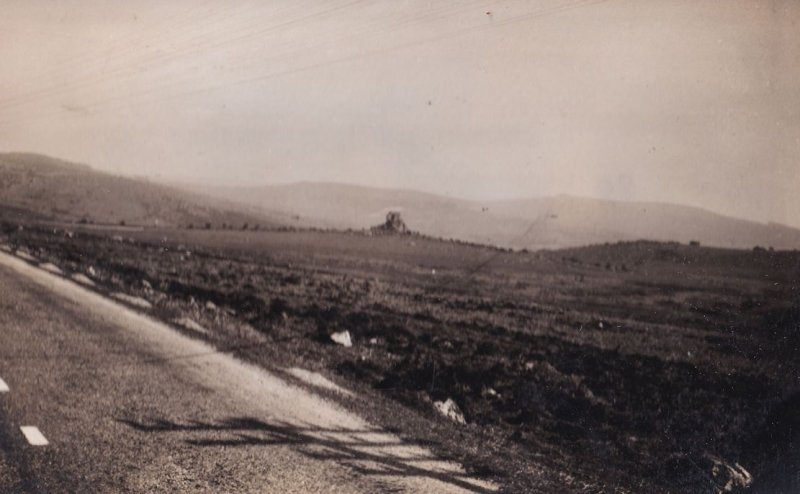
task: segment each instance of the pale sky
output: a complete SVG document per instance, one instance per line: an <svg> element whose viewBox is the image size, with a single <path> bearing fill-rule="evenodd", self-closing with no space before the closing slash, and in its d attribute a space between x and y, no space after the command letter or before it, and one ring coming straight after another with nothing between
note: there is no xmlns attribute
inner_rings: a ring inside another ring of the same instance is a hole
<svg viewBox="0 0 800 494"><path fill-rule="evenodd" d="M190 182L250 185L304 181L328 181L415 189L463 198L488 199L568 194L616 199L671 202L699 206L727 215L800 226L800 2L793 0L458 0L285 0L281 1L179 0L0 0L0 151L32 151L81 162L116 173Z"/></svg>

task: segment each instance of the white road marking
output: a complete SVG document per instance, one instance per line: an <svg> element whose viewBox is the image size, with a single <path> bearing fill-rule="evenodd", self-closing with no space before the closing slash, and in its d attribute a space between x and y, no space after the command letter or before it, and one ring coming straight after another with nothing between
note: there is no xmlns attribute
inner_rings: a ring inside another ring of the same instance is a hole
<svg viewBox="0 0 800 494"><path fill-rule="evenodd" d="M348 396L354 396L351 392L341 387L318 373L309 371L298 367L294 367L287 369L287 372L298 379L310 385L338 392Z"/></svg>
<svg viewBox="0 0 800 494"><path fill-rule="evenodd" d="M47 440L37 427L33 426L21 426L20 428L22 432L30 444L34 446L44 446L50 444Z"/></svg>
<svg viewBox="0 0 800 494"><path fill-rule="evenodd" d="M10 390L9 386L5 383L1 377L0 379L0 393L5 392L9 392Z"/></svg>

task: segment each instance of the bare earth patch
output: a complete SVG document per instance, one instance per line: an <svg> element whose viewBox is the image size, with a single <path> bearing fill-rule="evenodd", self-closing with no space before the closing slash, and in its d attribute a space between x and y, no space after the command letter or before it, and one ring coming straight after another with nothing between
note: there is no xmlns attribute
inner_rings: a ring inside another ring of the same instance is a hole
<svg viewBox="0 0 800 494"><path fill-rule="evenodd" d="M203 334L207 334L209 333L208 329L207 329L192 319L187 317L173 319L173 322L179 326L189 330Z"/></svg>
<svg viewBox="0 0 800 494"><path fill-rule="evenodd" d="M37 259L24 250L18 249L16 252L16 256L27 261L32 262L37 262Z"/></svg>
<svg viewBox="0 0 800 494"><path fill-rule="evenodd" d="M63 271L55 265L51 263L47 262L49 263L44 263L39 266L42 269L46 271L50 272L54 274L62 275Z"/></svg>
<svg viewBox="0 0 800 494"><path fill-rule="evenodd" d="M122 301L131 305L137 307L145 309L152 309L152 304L146 300L142 298L129 295L124 293L119 292L115 292L110 295L116 299Z"/></svg>
<svg viewBox="0 0 800 494"><path fill-rule="evenodd" d="M74 273L71 277L73 280L84 285L93 287L95 284L90 278L85 275L81 273Z"/></svg>

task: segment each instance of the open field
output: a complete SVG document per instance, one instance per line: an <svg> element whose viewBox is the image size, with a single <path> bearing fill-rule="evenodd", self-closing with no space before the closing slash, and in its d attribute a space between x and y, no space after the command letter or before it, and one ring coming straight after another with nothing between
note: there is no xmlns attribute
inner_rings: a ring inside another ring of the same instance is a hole
<svg viewBox="0 0 800 494"><path fill-rule="evenodd" d="M187 317L210 331L197 336L268 367L303 366L376 398L370 412L379 421L410 436L424 436L434 448L466 463L475 472L496 478L511 490L667 492L713 492L726 486L726 466L742 465L758 482L795 439L800 361L800 252L740 251L651 242L633 242L556 251L518 252L409 236L370 236L348 233L150 229L120 232L79 232L6 224L1 241L11 249L57 265L66 275L82 273L108 293L120 292L148 300L155 315L169 321ZM455 401L468 422L463 426L438 416L432 403L449 398ZM349 349L330 342L330 333L349 330L354 344ZM401 405L408 413L391 413Z"/></svg>

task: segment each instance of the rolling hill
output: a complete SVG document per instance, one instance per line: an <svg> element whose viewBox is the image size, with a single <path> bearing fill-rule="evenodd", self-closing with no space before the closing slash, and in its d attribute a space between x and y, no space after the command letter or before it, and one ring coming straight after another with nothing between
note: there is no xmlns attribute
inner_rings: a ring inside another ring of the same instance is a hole
<svg viewBox="0 0 800 494"><path fill-rule="evenodd" d="M291 185L244 188L202 188L204 193L241 202L270 211L279 211L291 215L295 225L347 229L361 229L380 224L389 210L400 210L409 229L428 235L516 248L553 249L599 243L645 239L650 240L687 242L698 241L705 245L736 248L751 248L758 245L784 249L800 249L800 230L777 224L766 224L729 217L698 208L672 204L616 201L576 197L564 195L529 199L482 202L451 198L407 190L385 189L326 183L300 183Z"/></svg>
<svg viewBox="0 0 800 494"><path fill-rule="evenodd" d="M9 153L0 155L0 218L60 221L84 221L97 223L151 226L203 225L207 223L217 226L224 224L241 225L246 222L265 226L281 225L281 220L261 212L253 212L246 206L143 180L117 176L97 171L86 165L67 162L36 154Z"/></svg>
<svg viewBox="0 0 800 494"><path fill-rule="evenodd" d="M172 186L100 172L89 167L35 154L9 153L0 155L0 217L72 222L82 220L98 223L151 226L224 225L258 224L264 227L287 226L344 229L365 229L382 223L388 211L400 211L409 229L431 236L522 249L554 249L617 241L646 240L687 242L698 241L705 245L748 249L757 245L779 249L800 249L800 230L777 224L765 224L728 217L697 208L663 203L624 202L567 196L484 202L451 198L417 191L325 183L307 183L233 188Z"/></svg>

